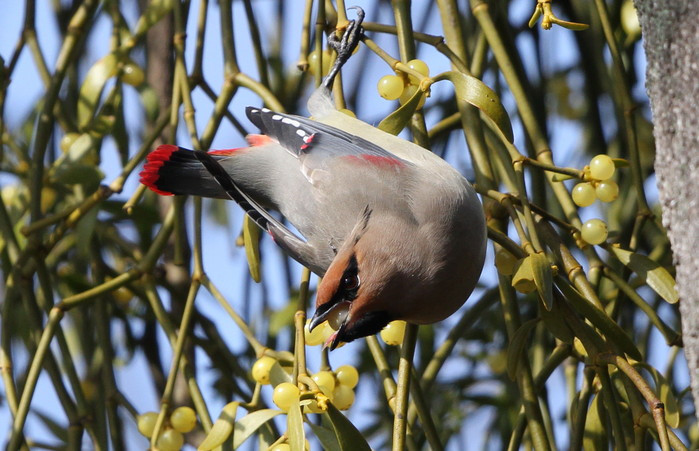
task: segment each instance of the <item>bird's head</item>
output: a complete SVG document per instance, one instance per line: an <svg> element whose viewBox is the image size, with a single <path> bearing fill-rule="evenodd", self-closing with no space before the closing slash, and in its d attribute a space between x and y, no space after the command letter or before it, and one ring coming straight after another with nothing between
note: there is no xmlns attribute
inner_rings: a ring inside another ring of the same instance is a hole
<svg viewBox="0 0 699 451"><path fill-rule="evenodd" d="M341 342L347 342L377 333L391 321L397 319L404 319L403 306L410 303L415 292L410 288L417 275L412 263L417 260L409 255L413 252L414 242L406 237L408 225L395 218L388 220L372 217L371 210L367 209L335 256L318 287L315 313L311 320L310 329L328 320L336 331L325 345L333 349Z"/></svg>

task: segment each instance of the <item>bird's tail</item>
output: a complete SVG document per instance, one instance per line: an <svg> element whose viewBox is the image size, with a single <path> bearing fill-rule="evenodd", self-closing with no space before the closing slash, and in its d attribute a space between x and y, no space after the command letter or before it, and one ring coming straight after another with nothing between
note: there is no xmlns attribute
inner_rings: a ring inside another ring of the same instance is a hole
<svg viewBox="0 0 699 451"><path fill-rule="evenodd" d="M147 156L147 161L140 175L140 182L152 190L162 195L193 195L216 198L228 198L226 193L215 179L199 160L195 156L194 152L174 145L161 145ZM218 151L209 152L217 160L225 158L238 149Z"/></svg>

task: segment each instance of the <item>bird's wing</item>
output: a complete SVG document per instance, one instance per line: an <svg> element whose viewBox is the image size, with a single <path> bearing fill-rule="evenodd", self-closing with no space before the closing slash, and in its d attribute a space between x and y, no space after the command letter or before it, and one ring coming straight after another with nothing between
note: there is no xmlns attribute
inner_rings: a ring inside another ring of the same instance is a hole
<svg viewBox="0 0 699 451"><path fill-rule="evenodd" d="M194 155L201 163L231 199L238 203L245 211L259 226L270 234L276 243L292 257L316 273L322 276L326 269L316 264L319 260L316 249L310 244L299 237L268 212L235 183L233 179L211 154L203 151L193 151Z"/></svg>
<svg viewBox="0 0 699 451"><path fill-rule="evenodd" d="M323 173L339 159L360 162L380 170L407 168L413 164L389 152L380 146L359 136L347 132L332 126L299 116L274 112L265 108L260 109L248 107L246 111L247 116L262 132L276 141L299 160L302 172L311 183L316 183L318 172Z"/></svg>

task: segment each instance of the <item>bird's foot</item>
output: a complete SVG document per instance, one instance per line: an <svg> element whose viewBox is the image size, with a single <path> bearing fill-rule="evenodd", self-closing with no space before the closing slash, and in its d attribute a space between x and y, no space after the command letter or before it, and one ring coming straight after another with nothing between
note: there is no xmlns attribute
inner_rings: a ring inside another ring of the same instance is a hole
<svg viewBox="0 0 699 451"><path fill-rule="evenodd" d="M350 20L343 34L339 39L333 31L328 37L328 43L337 53L337 57L333 66L322 84L329 89L331 87L335 77L339 72L342 67L350 57L361 39L364 31L361 25L365 16L364 10L358 6L353 6L347 9L354 9L358 12L356 20Z"/></svg>

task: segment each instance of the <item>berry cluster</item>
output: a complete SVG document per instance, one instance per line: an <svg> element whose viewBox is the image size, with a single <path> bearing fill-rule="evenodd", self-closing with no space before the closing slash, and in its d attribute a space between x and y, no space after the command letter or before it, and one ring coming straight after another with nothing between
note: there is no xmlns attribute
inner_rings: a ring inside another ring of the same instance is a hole
<svg viewBox="0 0 699 451"><path fill-rule="evenodd" d="M157 448L162 451L173 451L180 450L184 443L184 439L183 434L193 430L197 422L196 415L193 409L185 406L176 408L170 415L160 432L156 444ZM137 426L140 433L148 438L152 437L158 416L158 412L147 412L137 417Z"/></svg>
<svg viewBox="0 0 699 451"><path fill-rule="evenodd" d="M615 172L615 165L613 160L609 156L600 154L594 157L590 162L589 166L585 167L584 172L592 180L579 183L574 186L572 192L572 198L575 204L581 207L585 207L593 204L597 198L603 202L611 202L617 198L619 193L619 186L611 179ZM599 219L591 219L583 224L581 231L581 237L586 243L594 245L601 244L607 239L608 231L606 223Z"/></svg>
<svg viewBox="0 0 699 451"><path fill-rule="evenodd" d="M359 377L358 371L353 366L343 365L333 372L325 370L316 373L310 376L327 400L331 401L339 410L348 410L353 403L355 397L353 388L357 385ZM286 411L294 404L304 404L304 413L320 413L326 409L319 404L318 398L311 398L301 401L302 392L297 385L288 382L284 382L277 385L274 390L272 400L281 410ZM270 373L277 360L269 356L263 356L254 363L252 370L253 380L263 385L271 384Z"/></svg>
<svg viewBox="0 0 699 451"><path fill-rule="evenodd" d="M406 103L416 92L419 88L420 80L415 76L408 74L407 76L393 75L386 75L379 80L377 87L378 93L385 99L390 100L394 100L398 99L401 104ZM426 63L419 59L415 59L408 62L406 66L424 76L429 76L429 68ZM418 109L422 109L427 95L423 95L418 105Z"/></svg>
<svg viewBox="0 0 699 451"><path fill-rule="evenodd" d="M618 197L619 190L618 185L610 178L614 175L615 167L613 160L606 155L597 155L590 162L589 169L585 167L585 172L590 174L591 181L579 183L572 189L572 197L574 202L581 207L592 205L597 198L603 202L611 202Z"/></svg>

